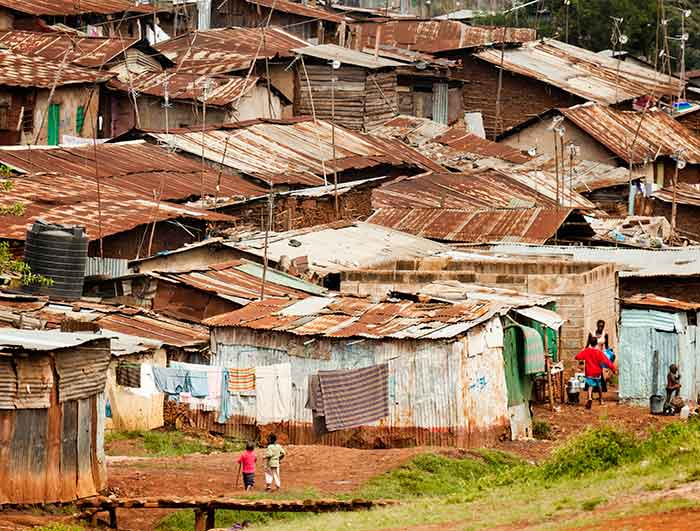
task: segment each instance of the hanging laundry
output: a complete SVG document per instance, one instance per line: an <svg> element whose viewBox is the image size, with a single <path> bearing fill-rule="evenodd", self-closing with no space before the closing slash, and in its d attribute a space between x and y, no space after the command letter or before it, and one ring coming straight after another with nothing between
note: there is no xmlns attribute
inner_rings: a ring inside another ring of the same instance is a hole
<svg viewBox="0 0 700 531"><path fill-rule="evenodd" d="M191 385L191 396L197 398L205 398L209 396L209 384L208 382L210 373L208 371L192 370L189 374Z"/></svg>
<svg viewBox="0 0 700 531"><path fill-rule="evenodd" d="M162 392L172 395L178 395L183 392L191 392L191 385L188 371L182 368L172 367L165 368L161 367L154 367L153 370L154 379L157 389Z"/></svg>
<svg viewBox="0 0 700 531"><path fill-rule="evenodd" d="M388 364L381 364L361 369L324 371L318 373L320 382L327 430L332 431L357 427L371 423L389 415L388 398Z"/></svg>
<svg viewBox="0 0 700 531"><path fill-rule="evenodd" d="M255 368L228 368L228 391L232 393L248 392L255 391Z"/></svg>
<svg viewBox="0 0 700 531"><path fill-rule="evenodd" d="M221 424L226 423L232 415L232 410L229 393L229 388L230 384L229 379L229 371L223 369L221 383L221 395L219 411L217 422Z"/></svg>
<svg viewBox="0 0 700 531"><path fill-rule="evenodd" d="M306 405L305 407L312 410L315 416L324 416L323 399L321 391L320 380L318 375L310 375L308 378L308 392Z"/></svg>
<svg viewBox="0 0 700 531"><path fill-rule="evenodd" d="M116 368L116 380L117 384L125 387L136 388L141 387L141 369L140 365L132 364L118 364Z"/></svg>
<svg viewBox="0 0 700 531"><path fill-rule="evenodd" d="M291 379L291 363L285 363L268 366L256 367L256 421L260 424L289 420L291 416L292 390Z"/></svg>

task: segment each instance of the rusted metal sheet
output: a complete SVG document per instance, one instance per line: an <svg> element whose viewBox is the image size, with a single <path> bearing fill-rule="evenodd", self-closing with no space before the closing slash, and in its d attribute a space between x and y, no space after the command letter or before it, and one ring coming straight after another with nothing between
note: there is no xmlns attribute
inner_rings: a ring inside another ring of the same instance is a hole
<svg viewBox="0 0 700 531"><path fill-rule="evenodd" d="M105 82L116 75L110 72L100 72L69 65L63 65L59 62L47 61L45 58L21 55L8 50L0 50L0 84L8 86L46 88L76 84L88 84Z"/></svg>
<svg viewBox="0 0 700 531"><path fill-rule="evenodd" d="M209 222L233 222L234 218L225 215L167 202L130 196L121 189L113 185L101 184L101 198L98 205L96 187L86 188L86 182L83 178L64 175L35 174L15 179L15 186L11 192L3 193L0 204L8 205L19 201L26 208L21 216L3 216L3 223L0 227L0 237L22 241L26 238L26 229L39 218L49 223L81 226L85 228L89 238L93 240L127 231L139 226L172 219L202 220Z"/></svg>
<svg viewBox="0 0 700 531"><path fill-rule="evenodd" d="M578 193L585 193L605 188L629 184L630 177L629 169L621 166L615 166L595 161L577 160L571 167L567 164L566 170L568 182L571 177L573 190ZM556 163L554 158L542 158L540 157L527 164L528 167L551 175L556 173Z"/></svg>
<svg viewBox="0 0 700 531"><path fill-rule="evenodd" d="M60 404L62 421L61 440L60 475L61 479L61 499L70 500L77 498L78 460L78 400L70 400Z"/></svg>
<svg viewBox="0 0 700 531"><path fill-rule="evenodd" d="M220 173L209 168L203 169L201 164L181 155L143 141L100 144L96 146L52 147L45 146L28 149L0 149L0 162L20 173L54 172L83 178L81 189L95 189L95 176L102 178L101 185L112 185L127 193L145 197L151 199L163 189L161 200L182 200L203 193L214 196L220 183L219 197L238 199L263 195L266 190L237 175L225 171ZM59 195L67 183L56 186Z"/></svg>
<svg viewBox="0 0 700 531"><path fill-rule="evenodd" d="M132 89L140 93L164 98L166 83L168 95L171 100L185 100L201 102L214 106L225 106L235 104L258 84L259 77L208 76L196 74L166 71L168 72L146 72L133 76L127 80L116 78L110 81L106 87L128 93Z"/></svg>
<svg viewBox="0 0 700 531"><path fill-rule="evenodd" d="M492 157L516 164L523 164L529 161L531 157L520 151L505 145L490 141L456 127L452 127L443 134L434 138L435 142L446 145L459 151L472 153L481 157Z"/></svg>
<svg viewBox="0 0 700 531"><path fill-rule="evenodd" d="M685 311L695 311L700 310L700 303L696 302L691 302L668 298L651 293L641 293L633 296L624 298L622 301L623 305L638 307L647 307Z"/></svg>
<svg viewBox="0 0 700 531"><path fill-rule="evenodd" d="M92 432L92 416L94 408L93 398L84 398L77 401L78 405L77 444L77 494L78 498L87 497L94 493L95 489L92 471L92 449L93 445Z"/></svg>
<svg viewBox="0 0 700 531"><path fill-rule="evenodd" d="M297 335L315 335L323 337L354 337L377 338L391 337L412 338L430 338L432 332L453 323L467 323L474 326L501 310L500 305L482 301L466 301L455 304L421 304L410 302L403 302L399 304L384 302L374 303L368 300L359 300L348 296L330 299L316 298L324 302L323 308L317 311L299 312L294 309L306 302L280 301L277 308L264 317L245 318L259 303L253 302L243 309L206 319L205 324L214 327L226 327L231 326L291 333ZM270 311L269 301L262 305Z"/></svg>
<svg viewBox="0 0 700 531"><path fill-rule="evenodd" d="M116 313L111 313L97 320L97 324L104 330L160 341L163 345L179 347L197 347L205 345L209 340L209 334L205 327L186 323L161 316L140 314L129 316Z"/></svg>
<svg viewBox="0 0 700 531"><path fill-rule="evenodd" d="M158 277L182 284L245 304L260 297L262 282L262 275L251 274L245 270L253 268L255 272L263 272L257 264L237 260L232 262L199 268L190 271L175 273L158 273ZM265 286L266 297L294 299L302 299L319 292L318 286L310 284L305 292L304 287L305 282L293 278L286 279L284 274L268 271ZM285 279L289 285L293 282L301 289L296 289L285 285Z"/></svg>
<svg viewBox="0 0 700 531"><path fill-rule="evenodd" d="M270 8L277 12L287 13L314 20L322 20L330 22L341 23L346 19L342 16L315 5L307 4L303 4L287 0L246 0L249 4Z"/></svg>
<svg viewBox="0 0 700 531"><path fill-rule="evenodd" d="M233 27L188 33L156 45L157 49L169 58L177 63L179 71L200 74L213 74L230 72L247 68L256 59L290 58L294 56L292 49L308 45L307 42L279 28L248 28Z"/></svg>
<svg viewBox="0 0 700 531"><path fill-rule="evenodd" d="M523 28L484 26L468 26L459 22L444 20L388 20L377 22L372 21L352 23L353 45L357 50L374 46L377 34L380 30L379 43L429 53L487 46L503 43L518 44L536 39L535 29Z"/></svg>
<svg viewBox="0 0 700 531"><path fill-rule="evenodd" d="M138 3L133 0L81 0L77 2L73 0L0 0L0 6L5 7L11 10L36 16L67 16L94 13L106 15L125 12L144 13L152 13L159 10L154 5Z"/></svg>
<svg viewBox="0 0 700 531"><path fill-rule="evenodd" d="M333 44L319 44L319 45L300 47L293 50L296 54L326 61L340 61L341 65L346 64L360 67L370 69L393 68L403 66L402 63L357 50L350 49Z"/></svg>
<svg viewBox="0 0 700 531"><path fill-rule="evenodd" d="M60 64L67 52L67 61L77 66L89 68L98 68L117 57L138 42L140 39L129 38L78 37L64 33L53 32L49 33L14 30L0 32L0 47L6 47L13 52L23 55L41 57Z"/></svg>
<svg viewBox="0 0 700 531"><path fill-rule="evenodd" d="M434 209L384 208L380 208L368 219L368 223L374 223L427 238L445 241L477 243L511 242L543 244L553 236L571 213L572 209L549 209L539 208L492 210Z"/></svg>
<svg viewBox="0 0 700 531"><path fill-rule="evenodd" d="M676 190L676 196L675 200L677 204L693 206L700 206L700 185L696 185L685 183L677 183ZM672 203L674 199L673 187L665 187L651 194L653 198L667 203Z"/></svg>
<svg viewBox="0 0 700 531"><path fill-rule="evenodd" d="M14 405L16 409L33 409L48 408L50 405L50 397L54 384L53 372L51 367L50 360L47 356L32 356L28 357L15 357L14 359L17 376L17 387Z"/></svg>
<svg viewBox="0 0 700 531"><path fill-rule="evenodd" d="M56 370L58 374L58 397L60 402L64 402L79 399L96 395L104 391L107 375L107 369L111 358L110 339L93 341L88 345L84 345L70 349L59 350L55 354Z"/></svg>
<svg viewBox="0 0 700 531"><path fill-rule="evenodd" d="M560 110L565 117L619 157L629 163L638 164L653 161L660 156L673 156L681 149L686 161L692 164L700 164L700 138L687 128L663 111L656 109L647 110L646 112L622 111L598 104L588 103Z"/></svg>
<svg viewBox="0 0 700 531"><path fill-rule="evenodd" d="M15 401L17 394L17 376L13 362L12 357L0 357L0 410L12 410L15 406Z"/></svg>
<svg viewBox="0 0 700 531"><path fill-rule="evenodd" d="M651 69L601 55L591 51L551 39L543 39L524 43L520 48L510 48L503 51L493 48L477 53L477 57L507 71L535 79L554 86L587 100L609 105L648 95L658 97L679 95L683 84L679 79L655 71Z"/></svg>
<svg viewBox="0 0 700 531"><path fill-rule="evenodd" d="M48 409L23 409L17 411L14 417L14 430L10 453L10 468L11 500L20 499L29 502L27 503L44 501L47 470L46 454L47 444Z"/></svg>
<svg viewBox="0 0 700 531"><path fill-rule="evenodd" d="M315 124L311 117L290 120L256 120L207 131L203 136L201 131L151 132L151 136L162 142L199 157L204 152L205 159L273 184L291 184L307 186L316 186L324 184L324 167L327 180L331 178L334 170L341 172L345 170L370 168L385 164L397 166L416 166L439 171L444 169L401 142L374 137L335 126L335 159L332 139L333 135L332 126L329 122L318 120Z"/></svg>

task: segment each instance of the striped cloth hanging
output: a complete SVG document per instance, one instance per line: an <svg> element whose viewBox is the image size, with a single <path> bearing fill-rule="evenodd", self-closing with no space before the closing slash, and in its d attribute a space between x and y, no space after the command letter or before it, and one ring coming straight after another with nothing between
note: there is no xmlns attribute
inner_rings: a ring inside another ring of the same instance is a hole
<svg viewBox="0 0 700 531"><path fill-rule="evenodd" d="M250 392L255 390L255 368L228 368L228 389L230 393Z"/></svg>

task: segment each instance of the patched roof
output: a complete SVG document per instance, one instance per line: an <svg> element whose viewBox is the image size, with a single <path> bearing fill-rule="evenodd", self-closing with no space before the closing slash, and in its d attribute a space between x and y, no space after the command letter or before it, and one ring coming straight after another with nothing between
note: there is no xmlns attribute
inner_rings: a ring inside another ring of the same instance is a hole
<svg viewBox="0 0 700 531"><path fill-rule="evenodd" d="M152 5L141 3L133 0L20 0L0 0L0 6L16 11L37 16L49 15L56 16L66 16L92 13L99 14L112 14L124 12L151 13L159 10Z"/></svg>
<svg viewBox="0 0 700 531"><path fill-rule="evenodd" d="M74 84L88 84L104 82L116 75L109 72L100 72L66 64L62 65L60 61L49 61L42 57L35 57L18 54L8 50L0 49L0 85L24 87L50 88L54 86L62 86Z"/></svg>

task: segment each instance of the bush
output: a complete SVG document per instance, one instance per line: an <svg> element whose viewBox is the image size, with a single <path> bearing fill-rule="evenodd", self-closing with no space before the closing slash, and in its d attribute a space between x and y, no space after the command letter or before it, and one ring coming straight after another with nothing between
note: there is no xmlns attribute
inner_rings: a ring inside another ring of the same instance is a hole
<svg viewBox="0 0 700 531"><path fill-rule="evenodd" d="M534 438L542 440L545 439L550 439L552 430L550 424L544 421L538 421L534 420L532 425L533 433Z"/></svg>
<svg viewBox="0 0 700 531"><path fill-rule="evenodd" d="M542 468L545 477L552 479L562 477L574 477L596 471L604 470L639 458L641 454L638 446L632 436L609 427L601 427L593 429L589 429L580 436L571 440L556 450Z"/></svg>

